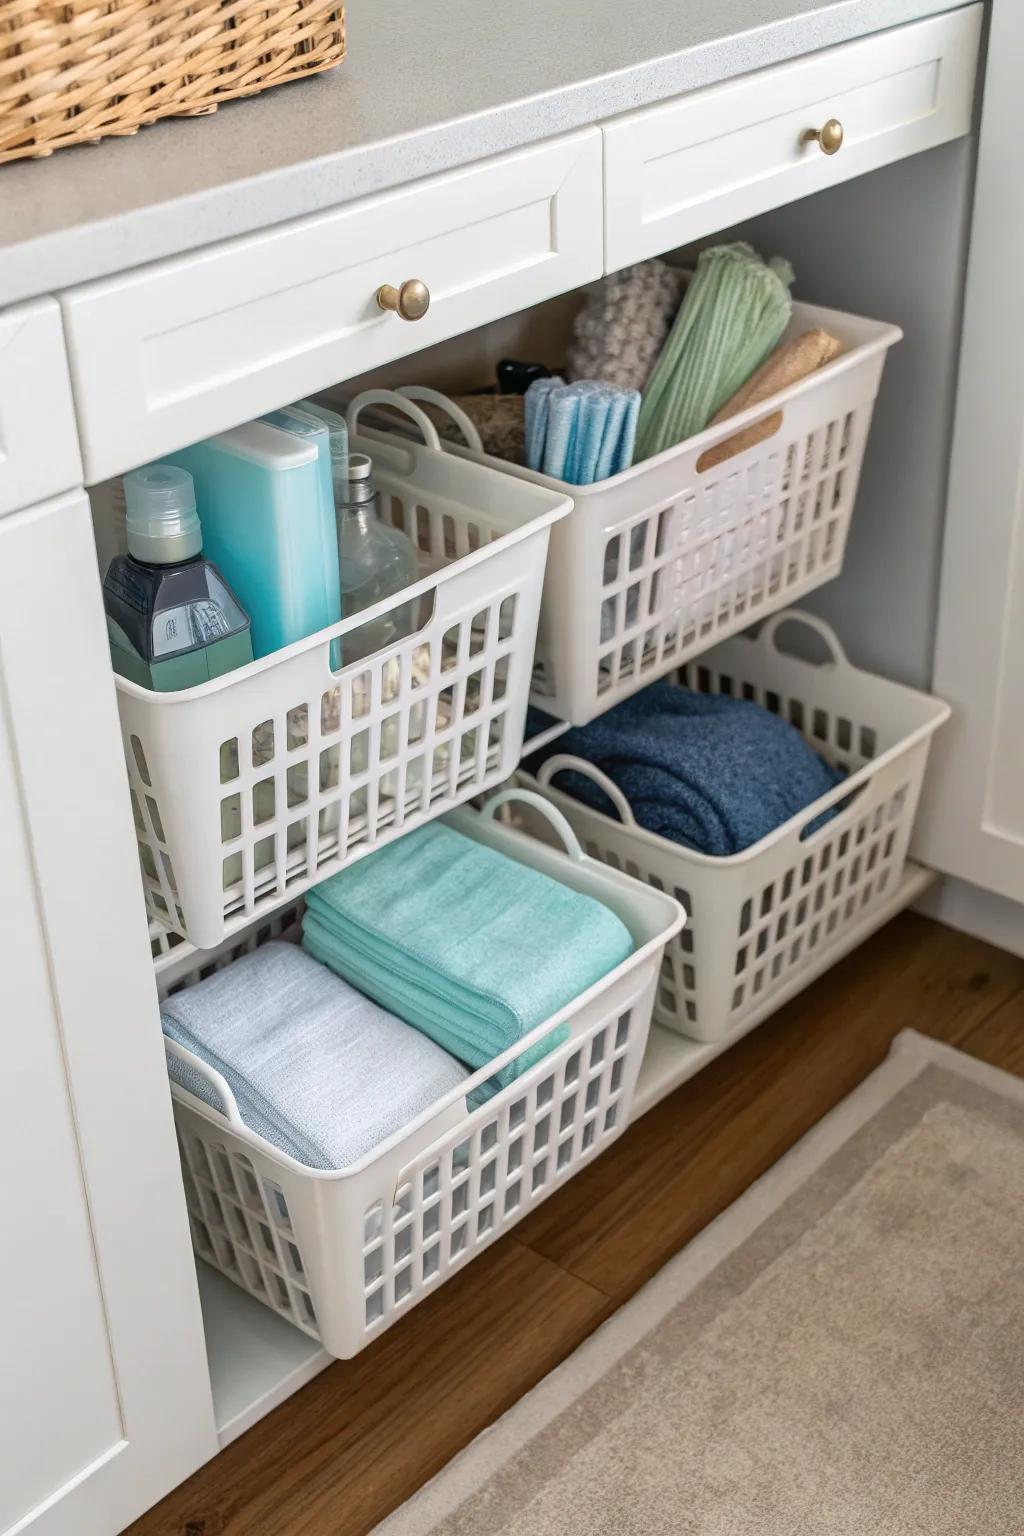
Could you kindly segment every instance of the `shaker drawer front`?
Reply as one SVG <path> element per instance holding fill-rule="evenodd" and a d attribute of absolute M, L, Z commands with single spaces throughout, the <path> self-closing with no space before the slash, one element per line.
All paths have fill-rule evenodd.
<path fill-rule="evenodd" d="M 42 299 L 0 311 L 0 515 L 21 509 L 80 484 L 83 477 L 59 306 L 53 299 Z"/>
<path fill-rule="evenodd" d="M 730 82 L 700 90 L 663 105 L 636 111 L 606 124 L 606 265 L 611 271 L 725 228 L 740 220 L 969 132 L 983 5 L 974 4 L 954 12 L 831 49 Z M 841 147 L 830 154 L 804 135 L 835 118 L 843 127 Z"/>
<path fill-rule="evenodd" d="M 321 214 L 70 291 L 62 296 L 88 483 L 110 476 L 326 386 L 594 279 L 602 270 L 602 138 L 593 127 Z M 426 315 L 411 323 L 377 305 L 377 289 L 414 278 L 428 285 L 431 301 Z"/>

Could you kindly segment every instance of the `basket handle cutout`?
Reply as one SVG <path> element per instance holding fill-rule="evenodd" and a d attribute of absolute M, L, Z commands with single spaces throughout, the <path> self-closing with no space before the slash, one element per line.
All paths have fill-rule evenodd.
<path fill-rule="evenodd" d="M 703 451 L 696 461 L 697 474 L 704 474 L 748 450 L 770 440 L 781 431 L 784 421 L 784 411 L 778 410 L 770 413 Z"/>
<path fill-rule="evenodd" d="M 476 1070 L 460 1086 L 461 1093 L 468 1101 L 480 1087 L 506 1069 L 531 1056 L 538 1044 L 563 1027 L 566 1032 L 564 1038 L 538 1060 L 529 1062 L 524 1070 L 557 1073 L 563 1061 L 573 1054 L 592 1027 L 592 1016 L 576 1007 L 577 1001 L 539 1024 L 492 1060 Z M 467 1117 L 456 1133 L 449 1123 L 439 1123 L 436 1136 L 403 1165 L 391 1186 L 391 1204 L 396 1205 L 404 1187 L 413 1183 L 420 1171 L 445 1154 L 453 1141 L 473 1143 L 478 1127 L 501 1112 L 502 1103 L 509 1104 L 523 1093 L 518 1074 L 489 1099 L 470 1109 L 467 1102 Z M 643 990 L 635 979 L 630 990 L 621 996 L 620 1011 L 625 1012 L 636 1005 Z M 509 791 L 518 795 L 532 796 L 530 791 Z M 537 1111 L 538 1118 L 544 1113 L 542 1108 Z M 566 1012 L 572 1012 L 570 1017 L 562 1018 Z M 424 1127 L 425 1134 L 430 1135 L 429 1127 Z"/>
<path fill-rule="evenodd" d="M 795 609 L 785 609 L 766 620 L 758 633 L 758 642 L 773 648 L 777 654 L 817 666 L 844 667 L 849 665 L 848 658 L 836 633 L 825 621 L 805 610 Z M 816 661 L 808 655 L 807 636 L 803 637 L 802 644 L 795 648 L 780 642 L 780 631 L 787 630 L 794 636 L 801 627 L 806 631 L 811 631 L 823 643 L 826 655 L 823 661 Z"/>
<path fill-rule="evenodd" d="M 211 1109 L 235 1128 L 245 1128 L 232 1090 L 223 1075 L 187 1049 L 164 1035 L 165 1055 L 179 1060 L 205 1082 L 221 1102 L 223 1108 L 219 1109 L 172 1079 L 172 1093 L 182 1093 L 205 1109 Z"/>
<path fill-rule="evenodd" d="M 849 776 L 811 806 L 806 819 L 802 824 L 798 834 L 799 841 L 806 843 L 823 835 L 835 831 L 835 822 L 854 806 L 868 788 L 868 780 L 875 765 L 869 764 L 856 773 Z M 815 825 L 829 811 L 835 813 L 819 826 Z"/>
<path fill-rule="evenodd" d="M 509 803 L 520 802 L 527 805 L 544 817 L 559 835 L 570 858 L 576 862 L 582 862 L 586 856 L 572 827 L 561 811 L 537 793 L 512 786 L 489 798 L 479 813 L 484 819 L 493 820 L 499 808 Z"/>
<path fill-rule="evenodd" d="M 476 426 L 465 410 L 440 391 L 427 386 L 413 384 L 409 385 L 399 386 L 395 392 L 406 400 L 419 401 L 432 404 L 444 411 L 460 430 L 470 450 L 478 454 L 484 454 L 483 442 Z"/>
<path fill-rule="evenodd" d="M 537 774 L 537 782 L 543 787 L 548 787 L 555 776 L 564 771 L 578 772 L 587 777 L 602 790 L 614 806 L 623 825 L 632 828 L 637 826 L 629 801 L 619 787 L 601 770 L 587 761 L 569 754 L 556 754 L 547 760 L 540 768 Z"/>
<path fill-rule="evenodd" d="M 364 408 L 373 404 L 387 405 L 408 415 L 420 429 L 427 447 L 435 451 L 441 451 L 440 439 L 434 426 L 424 411 L 411 400 L 405 398 L 396 391 L 373 387 L 358 394 L 350 403 L 346 412 L 346 422 L 350 436 L 356 435 L 359 417 Z"/>
<path fill-rule="evenodd" d="M 370 668 L 383 657 L 385 663 L 393 653 L 397 656 L 411 641 L 415 648 L 420 636 L 433 625 L 436 613 L 437 591 L 436 586 L 403 604 L 400 592 L 393 597 L 385 599 L 365 610 L 366 618 L 330 643 L 327 654 L 331 673 L 336 677 L 347 669 Z M 404 607 L 414 608 L 410 629 L 377 649 L 352 658 L 353 640 L 365 629 L 387 617 L 388 613 Z"/>

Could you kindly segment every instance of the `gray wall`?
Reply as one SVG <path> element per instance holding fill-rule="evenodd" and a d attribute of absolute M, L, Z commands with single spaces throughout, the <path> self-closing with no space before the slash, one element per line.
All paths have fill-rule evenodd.
<path fill-rule="evenodd" d="M 738 230 L 764 254 L 785 253 L 796 267 L 796 297 L 900 324 L 905 339 L 890 351 L 877 404 L 842 576 L 804 601 L 834 626 L 855 662 L 915 686 L 927 687 L 931 678 L 949 444 L 953 411 L 975 141 L 962 139 L 763 216 Z"/>

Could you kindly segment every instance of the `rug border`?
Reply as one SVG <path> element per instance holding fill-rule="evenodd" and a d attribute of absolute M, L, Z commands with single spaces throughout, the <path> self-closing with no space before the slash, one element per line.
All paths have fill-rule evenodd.
<path fill-rule="evenodd" d="M 589 1388 L 734 1251 L 860 1129 L 928 1067 L 937 1066 L 1024 1105 L 1024 1080 L 908 1028 L 896 1036 L 884 1061 L 844 1099 L 571 1354 L 491 1426 L 484 1430 L 434 1477 L 373 1530 L 369 1536 L 426 1536 L 528 1442 Z"/>

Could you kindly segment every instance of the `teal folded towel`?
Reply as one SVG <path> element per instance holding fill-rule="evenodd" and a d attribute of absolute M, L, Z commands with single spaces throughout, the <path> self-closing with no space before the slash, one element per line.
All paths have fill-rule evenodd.
<path fill-rule="evenodd" d="M 647 459 L 699 433 L 766 358 L 778 342 L 790 318 L 793 269 L 787 261 L 777 257 L 766 263 L 748 243 L 737 242 L 703 250 L 667 341 L 644 392 L 636 435 L 636 459 Z"/>
<path fill-rule="evenodd" d="M 436 821 L 389 844 L 309 891 L 302 943 L 309 953 L 472 1068 L 485 1066 L 621 963 L 634 949 L 630 934 L 618 917 L 599 902 Z M 564 1024 L 502 1069 L 476 1094 L 477 1099 L 491 1095 L 568 1037 Z"/>

